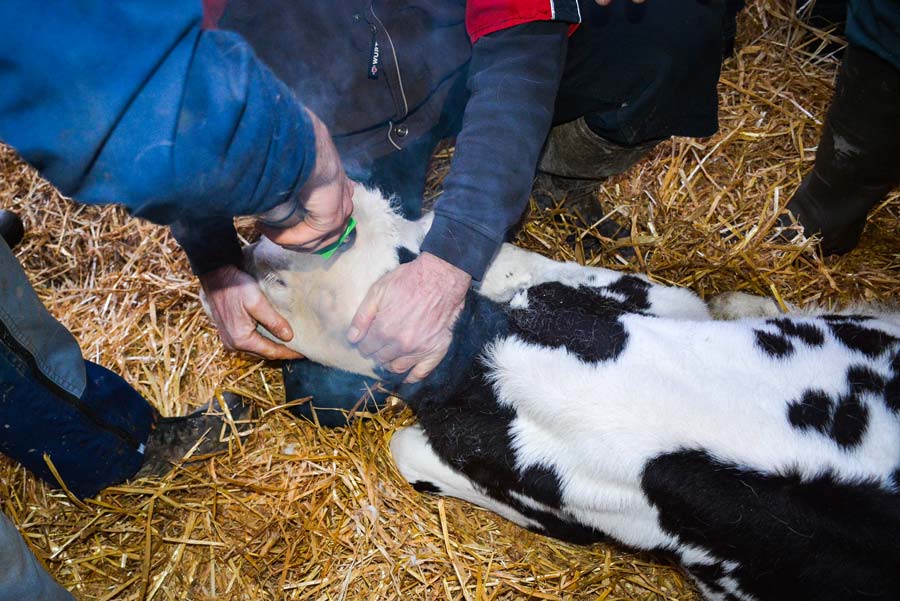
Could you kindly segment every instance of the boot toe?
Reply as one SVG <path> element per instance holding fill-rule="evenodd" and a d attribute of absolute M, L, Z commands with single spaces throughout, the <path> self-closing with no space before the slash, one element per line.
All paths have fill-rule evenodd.
<path fill-rule="evenodd" d="M 227 448 L 231 435 L 231 428 L 229 424 L 249 416 L 251 406 L 240 396 L 226 391 L 222 396 L 224 408 L 216 397 L 202 408 L 186 416 L 160 419 L 146 443 L 143 465 L 134 477 L 161 476 L 169 472 L 173 466 L 183 461 L 191 461 L 200 460 Z"/>

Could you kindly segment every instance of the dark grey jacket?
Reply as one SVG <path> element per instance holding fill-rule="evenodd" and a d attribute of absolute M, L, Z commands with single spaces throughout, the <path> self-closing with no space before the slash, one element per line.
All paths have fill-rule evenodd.
<path fill-rule="evenodd" d="M 338 1 L 306 1 L 300 11 L 297 1 L 283 0 L 230 0 L 218 25 L 242 34 L 251 44 L 257 53 L 309 108 L 328 125 L 344 160 L 365 163 L 405 146 L 411 140 L 419 138 L 435 125 L 451 86 L 463 75 L 470 58 L 471 46 L 465 30 L 465 1 L 344 0 Z"/>

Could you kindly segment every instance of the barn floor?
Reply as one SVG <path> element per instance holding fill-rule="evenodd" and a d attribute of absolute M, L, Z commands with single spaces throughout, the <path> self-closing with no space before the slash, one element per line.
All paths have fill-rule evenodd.
<path fill-rule="evenodd" d="M 237 425 L 243 433 L 228 453 L 209 462 L 178 469 L 164 479 L 130 482 L 81 504 L 48 487 L 8 460 L 0 459 L 0 502 L 51 572 L 82 601 L 127 600 L 494 599 L 697 600 L 696 592 L 680 571 L 655 557 L 627 553 L 610 544 L 581 549 L 533 535 L 468 504 L 418 495 L 395 473 L 386 447 L 393 429 L 411 420 L 400 408 L 358 419 L 352 427 L 330 432 L 296 421 L 278 408 L 283 389 L 276 366 L 225 353 L 198 303 L 198 287 L 180 250 L 164 229 L 132 220 L 116 208 L 86 208 L 66 201 L 6 149 L 0 150 L 0 207 L 14 209 L 25 217 L 29 234 L 17 252 L 43 301 L 78 337 L 86 357 L 120 372 L 166 415 L 184 414 L 223 388 L 251 397 L 262 412 L 258 422 Z M 524 227 L 518 243 L 554 257 L 649 274 L 658 281 L 688 286 L 705 295 L 735 288 L 768 295 L 785 302 L 895 301 L 900 285 L 900 196 L 896 193 L 873 213 L 862 246 L 847 257 L 820 260 L 812 250 L 770 241 L 770 229 L 779 211 L 810 167 L 837 65 L 827 33 L 808 30 L 778 2 L 754 1 L 741 18 L 738 55 L 725 62 L 720 88 L 721 132 L 707 140 L 674 139 L 659 146 L 653 157 L 601 187 L 599 201 L 610 217 L 631 226 L 632 240 L 598 245 L 597 224 L 583 224 L 560 208 L 537 209 Z M 435 180 L 446 171 L 448 150 L 435 163 Z"/>

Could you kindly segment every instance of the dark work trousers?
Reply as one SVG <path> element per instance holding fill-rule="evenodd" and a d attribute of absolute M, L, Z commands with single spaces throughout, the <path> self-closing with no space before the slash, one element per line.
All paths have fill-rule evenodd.
<path fill-rule="evenodd" d="M 629 146 L 674 135 L 701 137 L 712 135 L 717 129 L 717 83 L 720 70 L 724 35 L 733 34 L 736 15 L 742 4 L 731 0 L 687 1 L 635 5 L 629 2 L 615 2 L 605 8 L 592 2 L 583 4 L 584 22 L 570 38 L 565 68 L 554 110 L 554 125 L 582 117 L 597 134 L 617 144 Z M 440 122 L 427 136 L 360 169 L 350 169 L 350 175 L 399 197 L 407 216 L 417 216 L 416 196 L 420 204 L 429 160 L 439 141 L 456 136 L 462 124 L 462 116 L 468 96 L 464 86 L 457 86 L 446 102 Z"/>
<path fill-rule="evenodd" d="M 0 238 L 0 452 L 12 458 L 55 487 L 57 482 L 48 465 L 48 458 L 70 491 L 80 497 L 93 496 L 104 487 L 124 481 L 138 470 L 143 461 L 144 444 L 157 417 L 155 409 L 118 376 L 100 366 L 84 360 L 76 340 L 44 307 L 31 287 L 23 270 L 5 242 Z"/>
<path fill-rule="evenodd" d="M 570 38 L 565 69 L 554 110 L 554 123 L 563 123 L 584 116 L 592 131 L 616 143 L 630 146 L 675 135 L 708 136 L 717 130 L 717 85 L 723 50 L 723 37 L 734 31 L 734 18 L 742 3 L 731 0 L 679 0 L 636 5 L 629 2 L 614 2 L 608 7 L 599 7 L 593 2 L 582 2 L 583 23 Z M 395 196 L 405 216 L 412 218 L 419 216 L 429 160 L 439 140 L 454 137 L 460 128 L 467 97 L 465 86 L 459 86 L 449 95 L 439 123 L 428 135 L 408 145 L 405 149 L 375 160 L 371 165 L 348 167 L 348 175 Z M 362 377 L 319 366 L 307 360 L 285 361 L 283 369 L 287 401 L 312 396 L 312 401 L 292 408 L 294 414 L 310 419 L 314 408 L 320 425 L 337 426 L 347 423 L 342 411 L 358 406 L 371 410 L 380 406 L 386 395 L 368 395 L 376 383 Z"/>

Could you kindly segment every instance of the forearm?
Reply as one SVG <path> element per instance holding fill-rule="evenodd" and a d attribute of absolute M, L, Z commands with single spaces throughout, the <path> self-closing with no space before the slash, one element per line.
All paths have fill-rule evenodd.
<path fill-rule="evenodd" d="M 422 246 L 422 251 L 429 252 L 462 269 L 479 280 L 508 231 L 519 219 L 527 204 L 535 167 L 544 141 L 551 125 L 555 99 L 565 59 L 567 23 L 537 22 L 506 29 L 480 38 L 474 47 L 468 85 L 471 95 L 465 111 L 462 130 L 457 138 L 456 150 L 450 172 L 444 183 L 444 193 L 435 210 L 435 221 Z"/>
<path fill-rule="evenodd" d="M 223 217 L 197 222 L 178 221 L 171 225 L 171 231 L 173 236 L 185 252 L 189 260 L 191 268 L 194 274 L 200 276 L 206 274 L 226 265 L 232 265 L 240 268 L 242 264 L 242 251 L 231 217 Z"/>
<path fill-rule="evenodd" d="M 22 0 L 11 0 L 0 7 L 0 16 L 7 25 L 0 30 L 0 138 L 13 146 L 66 194 L 86 203 L 122 203 L 134 214 L 162 224 L 261 213 L 286 201 L 302 186 L 314 164 L 315 153 L 310 119 L 291 93 L 254 56 L 248 45 L 232 33 L 200 30 L 200 3 L 193 0 L 171 0 L 116 2 L 51 2 L 51 8 Z"/>

